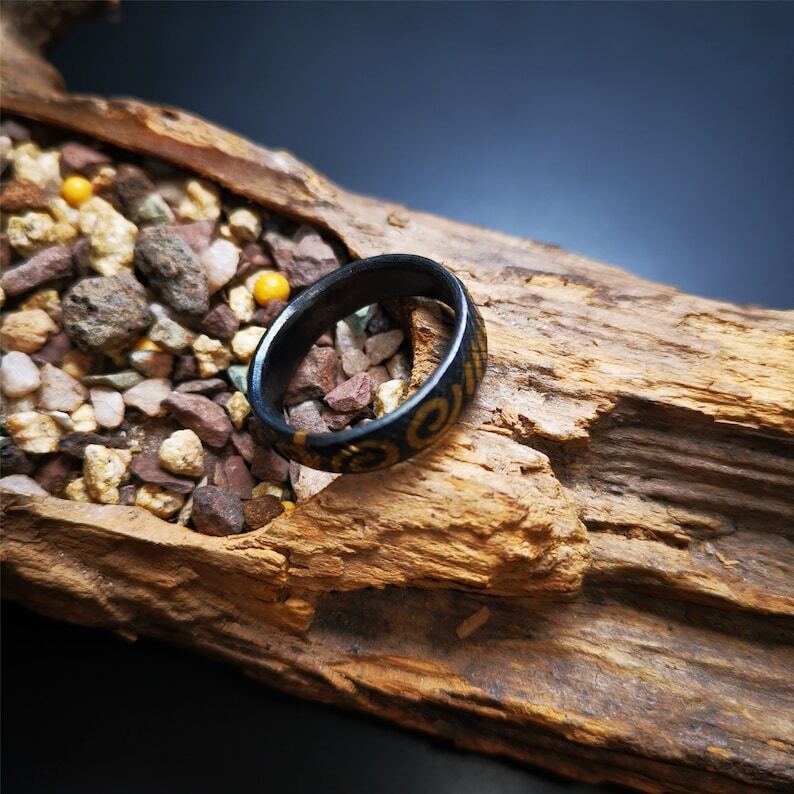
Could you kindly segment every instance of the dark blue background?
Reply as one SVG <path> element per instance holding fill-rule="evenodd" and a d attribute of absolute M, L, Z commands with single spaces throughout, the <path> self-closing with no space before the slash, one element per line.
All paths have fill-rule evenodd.
<path fill-rule="evenodd" d="M 794 4 L 407 4 L 123 3 L 122 24 L 93 20 L 56 47 L 52 57 L 73 90 L 138 97 L 182 106 L 270 146 L 284 146 L 344 186 L 459 219 L 545 240 L 702 295 L 785 308 L 794 306 Z M 116 792 L 302 791 L 485 794 L 590 790 L 490 759 L 466 755 L 377 723 L 284 698 L 204 660 L 144 640 L 131 647 L 101 633 L 58 626 L 6 608 L 4 625 L 5 723 L 3 776 L 7 791 Z"/>

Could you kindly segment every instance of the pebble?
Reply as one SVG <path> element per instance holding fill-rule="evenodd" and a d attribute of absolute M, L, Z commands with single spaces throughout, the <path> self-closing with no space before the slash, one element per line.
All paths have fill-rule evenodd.
<path fill-rule="evenodd" d="M 285 499 L 290 495 L 287 488 L 276 482 L 265 481 L 257 484 L 252 491 L 252 498 L 257 499 L 269 495 L 277 497 L 280 500 Z"/>
<path fill-rule="evenodd" d="M 10 245 L 23 256 L 30 256 L 41 250 L 54 245 L 68 245 L 73 241 L 77 233 L 75 229 L 71 224 L 54 220 L 49 213 L 31 211 L 9 217 L 7 225 L 7 234 Z"/>
<path fill-rule="evenodd" d="M 291 240 L 274 231 L 267 231 L 264 236 L 280 269 L 284 272 L 293 288 L 308 286 L 321 277 L 338 268 L 339 263 L 332 249 L 312 227 L 303 226 L 298 229 Z"/>
<path fill-rule="evenodd" d="M 222 477 L 224 481 L 224 487 L 242 499 L 250 499 L 255 482 L 242 456 L 232 455 L 220 464 L 223 468 Z"/>
<path fill-rule="evenodd" d="M 155 484 L 147 483 L 138 488 L 135 498 L 135 505 L 148 511 L 159 518 L 168 519 L 180 511 L 184 504 L 186 498 L 182 495 L 168 491 Z"/>
<path fill-rule="evenodd" d="M 0 123 L 0 135 L 14 141 L 26 141 L 30 139 L 30 133 L 29 129 L 13 119 L 6 119 Z"/>
<path fill-rule="evenodd" d="M 17 351 L 11 351 L 4 356 L 0 365 L 2 373 L 2 390 L 8 397 L 17 398 L 27 395 L 37 390 L 40 384 L 40 373 L 34 362 L 27 354 Z"/>
<path fill-rule="evenodd" d="M 404 351 L 399 351 L 388 360 L 386 366 L 389 374 L 392 379 L 410 380 L 411 374 L 411 366 L 407 355 Z"/>
<path fill-rule="evenodd" d="M 356 350 L 363 351 L 367 336 L 363 333 L 355 332 L 345 320 L 341 320 L 336 323 L 335 330 L 335 347 L 337 354 L 341 357 L 346 351 L 355 349 Z"/>
<path fill-rule="evenodd" d="M 121 449 L 125 449 L 127 445 L 126 438 L 103 435 L 94 432 L 84 433 L 79 433 L 75 432 L 63 437 L 58 445 L 58 450 L 63 453 L 77 459 L 83 459 L 86 447 L 92 444 Z"/>
<path fill-rule="evenodd" d="M 31 210 L 48 211 L 51 197 L 50 193 L 42 188 L 27 182 L 12 181 L 4 187 L 0 196 L 0 212 L 6 214 L 19 213 Z"/>
<path fill-rule="evenodd" d="M 175 382 L 179 383 L 197 378 L 198 376 L 198 368 L 196 358 L 191 354 L 177 357 L 175 363 L 172 377 Z"/>
<path fill-rule="evenodd" d="M 53 246 L 34 255 L 25 262 L 5 272 L 0 280 L 0 284 L 8 296 L 16 296 L 31 290 L 40 285 L 52 280 L 72 275 L 73 271 L 72 253 L 71 249 L 65 246 Z"/>
<path fill-rule="evenodd" d="M 284 398 L 285 405 L 295 405 L 306 400 L 324 396 L 335 387 L 338 370 L 338 360 L 334 350 L 330 348 L 312 347 L 298 368 L 289 385 Z"/>
<path fill-rule="evenodd" d="M 154 378 L 145 380 L 123 393 L 123 400 L 126 405 L 137 409 L 149 417 L 160 416 L 166 414 L 166 407 L 162 404 L 171 393 L 172 387 L 171 381 L 165 378 Z"/>
<path fill-rule="evenodd" d="M 215 229 L 215 222 L 211 220 L 206 220 L 193 223 L 184 224 L 172 227 L 174 232 L 183 239 L 194 252 L 196 254 L 200 256 L 210 246 Z"/>
<path fill-rule="evenodd" d="M 70 415 L 66 412 L 54 410 L 47 410 L 42 412 L 54 419 L 61 429 L 70 432 L 75 430 L 73 421 Z"/>
<path fill-rule="evenodd" d="M 271 448 L 257 447 L 253 456 L 251 463 L 251 471 L 254 477 L 259 480 L 265 480 L 279 482 L 283 482 L 287 480 L 289 475 L 289 461 Z"/>
<path fill-rule="evenodd" d="M 227 368 L 227 375 L 231 383 L 236 390 L 240 391 L 244 394 L 247 394 L 248 365 L 233 365 Z"/>
<path fill-rule="evenodd" d="M 182 425 L 194 431 L 202 441 L 213 447 L 219 448 L 224 446 L 232 431 L 232 424 L 222 407 L 206 397 L 200 395 L 172 392 L 162 404 Z"/>
<path fill-rule="evenodd" d="M 135 477 L 143 482 L 155 484 L 175 493 L 188 494 L 193 490 L 195 484 L 191 480 L 177 476 L 164 470 L 154 458 L 143 455 L 134 456 L 130 465 L 130 471 Z"/>
<path fill-rule="evenodd" d="M 54 495 L 60 495 L 69 481 L 73 478 L 78 469 L 78 465 L 75 459 L 63 454 L 57 454 L 42 465 L 36 474 L 36 480 L 46 491 Z"/>
<path fill-rule="evenodd" d="M 201 330 L 210 337 L 226 341 L 230 340 L 238 330 L 240 325 L 240 321 L 230 307 L 224 303 L 219 303 L 210 309 L 201 320 L 200 325 Z"/>
<path fill-rule="evenodd" d="M 338 477 L 338 474 L 322 471 L 312 469 L 294 462 L 290 469 L 290 477 L 293 490 L 298 500 L 304 500 L 309 498 L 320 492 Z"/>
<path fill-rule="evenodd" d="M 387 359 L 391 358 L 397 351 L 404 341 L 404 335 L 403 331 L 399 329 L 389 331 L 369 337 L 365 344 L 365 351 L 372 365 L 376 365 Z"/>
<path fill-rule="evenodd" d="M 159 225 L 142 229 L 138 236 L 134 257 L 135 267 L 146 276 L 150 284 L 159 294 L 165 302 L 178 312 L 200 317 L 208 311 L 208 282 L 203 268 L 196 255 L 180 235 L 175 231 L 175 227 Z"/>
<path fill-rule="evenodd" d="M 35 411 L 37 408 L 37 395 L 35 392 L 19 398 L 6 398 L 3 405 L 5 415 L 29 411 Z"/>
<path fill-rule="evenodd" d="M 72 142 L 60 146 L 60 167 L 61 175 L 65 177 L 75 173 L 79 174 L 88 175 L 99 166 L 111 163 L 109 156 L 93 148 L 80 143 Z"/>
<path fill-rule="evenodd" d="M 208 535 L 221 536 L 240 533 L 244 526 L 244 515 L 241 499 L 236 495 L 217 487 L 208 485 L 196 489 L 193 495 L 192 519 L 195 527 L 198 531 Z"/>
<path fill-rule="evenodd" d="M 113 188 L 118 198 L 125 215 L 136 220 L 140 205 L 150 194 L 155 192 L 155 186 L 144 171 L 135 165 L 124 164 L 118 167 L 113 184 Z"/>
<path fill-rule="evenodd" d="M 134 485 L 128 484 L 130 485 L 124 485 L 119 488 L 119 504 L 129 506 L 134 506 L 138 488 Z"/>
<path fill-rule="evenodd" d="M 185 182 L 185 195 L 178 208 L 179 215 L 184 219 L 197 221 L 206 220 L 216 221 L 221 215 L 221 206 L 218 189 L 212 184 L 203 180 L 192 179 Z"/>
<path fill-rule="evenodd" d="M 250 291 L 243 285 L 238 285 L 228 290 L 228 301 L 229 307 L 238 321 L 241 323 L 247 323 L 252 319 L 254 312 L 254 297 Z"/>
<path fill-rule="evenodd" d="M 355 419 L 359 416 L 361 412 L 350 412 L 352 413 L 337 412 L 325 406 L 321 410 L 321 415 L 329 430 L 335 432 L 343 429 L 349 425 Z"/>
<path fill-rule="evenodd" d="M 242 244 L 255 242 L 260 236 L 262 229 L 262 222 L 260 214 L 252 209 L 243 207 L 232 211 L 228 216 L 228 224 L 231 232 L 235 239 Z"/>
<path fill-rule="evenodd" d="M 381 384 L 392 378 L 386 367 L 378 365 L 371 367 L 366 371 L 372 381 L 373 392 Z"/>
<path fill-rule="evenodd" d="M 49 494 L 35 479 L 23 474 L 12 474 L 0 478 L 0 490 L 13 493 L 32 496 L 48 496 Z"/>
<path fill-rule="evenodd" d="M 251 412 L 251 407 L 245 395 L 239 391 L 235 391 L 226 403 L 225 407 L 235 429 L 240 430 L 244 427 L 247 418 Z"/>
<path fill-rule="evenodd" d="M 39 308 L 6 313 L 0 326 L 0 347 L 4 352 L 16 351 L 30 354 L 39 350 L 46 342 L 49 336 L 59 330 L 47 313 Z"/>
<path fill-rule="evenodd" d="M 31 357 L 34 362 L 38 364 L 49 363 L 60 366 L 63 363 L 64 357 L 72 348 L 71 341 L 65 332 L 61 331 L 52 335 L 41 349 L 35 352 Z"/>
<path fill-rule="evenodd" d="M 281 300 L 273 299 L 268 302 L 266 306 L 256 310 L 252 319 L 253 324 L 268 327 L 276 318 L 286 306 L 288 302 Z"/>
<path fill-rule="evenodd" d="M 211 394 L 216 392 L 226 390 L 227 384 L 222 378 L 210 378 L 208 379 L 203 379 L 186 381 L 176 386 L 175 391 L 181 393 L 204 394 Z"/>
<path fill-rule="evenodd" d="M 265 333 L 265 329 L 259 326 L 252 325 L 240 329 L 233 337 L 231 343 L 232 351 L 237 359 L 245 364 L 249 363 L 253 355 L 260 340 Z"/>
<path fill-rule="evenodd" d="M 131 370 L 123 370 L 113 373 L 87 375 L 82 378 L 82 384 L 89 387 L 98 386 L 104 386 L 121 391 L 131 388 L 144 380 L 144 378 L 138 371 Z"/>
<path fill-rule="evenodd" d="M 360 308 L 344 319 L 354 333 L 359 334 L 364 334 L 366 339 L 365 332 L 371 319 L 375 316 L 379 308 L 378 304 L 371 304 Z"/>
<path fill-rule="evenodd" d="M 174 214 L 170 207 L 159 193 L 153 192 L 142 199 L 137 208 L 134 218 L 135 222 L 141 225 L 152 224 L 172 224 L 174 220 Z"/>
<path fill-rule="evenodd" d="M 98 425 L 92 405 L 85 403 L 71 413 L 72 430 L 76 432 L 93 432 L 98 429 Z"/>
<path fill-rule="evenodd" d="M 90 238 L 89 260 L 92 268 L 101 275 L 108 276 L 131 271 L 138 229 L 120 213 L 115 210 L 112 205 L 99 196 L 95 196 L 81 205 L 79 213 L 79 226 L 82 233 Z"/>
<path fill-rule="evenodd" d="M 0 472 L 8 474 L 30 474 L 34 471 L 34 466 L 32 462 L 23 451 L 18 448 L 8 437 L 0 437 Z"/>
<path fill-rule="evenodd" d="M 119 487 L 123 479 L 130 461 L 130 453 L 126 450 L 113 449 L 95 444 L 89 444 L 85 449 L 83 468 L 83 478 L 87 492 L 93 500 L 101 504 L 119 504 Z"/>
<path fill-rule="evenodd" d="M 201 256 L 201 261 L 207 281 L 209 294 L 213 294 L 228 283 L 236 274 L 239 258 L 239 249 L 229 241 L 219 239 L 212 243 Z"/>
<path fill-rule="evenodd" d="M 204 469 L 204 452 L 201 441 L 194 431 L 187 429 L 174 432 L 163 441 L 159 450 L 158 457 L 161 467 L 175 474 L 193 477 L 202 476 Z"/>
<path fill-rule="evenodd" d="M 252 531 L 263 527 L 279 515 L 284 512 L 284 508 L 277 496 L 267 495 L 257 499 L 253 499 L 243 502 L 244 522 L 246 531 Z"/>
<path fill-rule="evenodd" d="M 36 291 L 29 296 L 20 304 L 20 308 L 25 310 L 34 309 L 41 309 L 47 313 L 56 324 L 61 323 L 62 315 L 60 297 L 57 291 L 51 288 L 44 288 Z"/>
<path fill-rule="evenodd" d="M 380 306 L 376 304 L 376 310 L 373 316 L 369 321 L 367 325 L 367 332 L 371 335 L 382 333 L 392 329 L 393 324 L 390 317 Z"/>
<path fill-rule="evenodd" d="M 325 402 L 336 411 L 354 413 L 366 408 L 370 401 L 373 389 L 373 381 L 366 372 L 361 372 L 340 384 L 325 395 Z"/>
<path fill-rule="evenodd" d="M 231 435 L 231 441 L 236 451 L 250 464 L 254 459 L 256 452 L 256 446 L 251 434 L 245 431 L 233 431 Z"/>
<path fill-rule="evenodd" d="M 101 386 L 91 386 L 89 390 L 89 397 L 94 409 L 95 420 L 98 424 L 108 429 L 114 429 L 120 426 L 124 419 L 125 411 L 125 405 L 122 395 L 112 387 Z"/>
<path fill-rule="evenodd" d="M 77 380 L 62 370 L 50 364 L 44 364 L 40 372 L 41 382 L 38 401 L 38 405 L 41 410 L 71 412 L 80 407 L 85 401 L 88 394 L 87 389 Z"/>
<path fill-rule="evenodd" d="M 344 351 L 341 357 L 341 366 L 344 373 L 350 377 L 363 372 L 370 368 L 371 364 L 369 357 L 361 350 L 354 348 Z"/>
<path fill-rule="evenodd" d="M 62 370 L 73 377 L 79 380 L 86 376 L 94 361 L 93 357 L 76 349 L 72 349 L 65 354 L 61 366 Z"/>
<path fill-rule="evenodd" d="M 174 356 L 168 353 L 149 350 L 140 350 L 131 352 L 128 357 L 129 363 L 140 373 L 146 378 L 168 378 L 173 369 L 174 363 Z"/>
<path fill-rule="evenodd" d="M 133 276 L 125 273 L 116 276 L 87 278 L 80 281 L 66 293 L 62 301 L 64 329 L 75 344 L 83 350 L 105 352 L 131 345 L 149 325 L 152 319 L 144 288 Z"/>
<path fill-rule="evenodd" d="M 377 387 L 374 400 L 373 409 L 376 416 L 381 417 L 395 410 L 402 401 L 407 391 L 407 382 L 400 379 L 393 379 L 386 382 Z"/>
<path fill-rule="evenodd" d="M 192 344 L 193 351 L 198 367 L 198 373 L 202 378 L 214 376 L 228 367 L 232 360 L 232 353 L 226 345 L 218 339 L 213 339 L 203 334 L 195 338 Z"/>
<path fill-rule="evenodd" d="M 92 500 L 89 494 L 83 477 L 79 477 L 69 483 L 64 490 L 64 496 L 69 500 L 84 503 L 91 503 Z"/>
<path fill-rule="evenodd" d="M 173 320 L 166 317 L 159 318 L 148 332 L 149 339 L 170 353 L 177 354 L 182 352 L 189 347 L 195 338 L 195 334 Z"/>
<path fill-rule="evenodd" d="M 288 409 L 289 423 L 293 430 L 310 433 L 323 433 L 328 432 L 328 427 L 321 415 L 321 404 L 315 400 L 307 400 Z"/>
<path fill-rule="evenodd" d="M 15 178 L 24 182 L 28 182 L 48 190 L 57 190 L 61 183 L 60 162 L 60 154 L 56 151 L 43 151 L 34 143 L 28 142 L 17 146 L 9 155 L 13 163 Z"/>

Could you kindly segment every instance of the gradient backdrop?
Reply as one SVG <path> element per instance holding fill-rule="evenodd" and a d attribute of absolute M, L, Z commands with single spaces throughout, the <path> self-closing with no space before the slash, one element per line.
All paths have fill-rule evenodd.
<path fill-rule="evenodd" d="M 216 3 L 124 2 L 119 25 L 98 19 L 83 26 L 52 51 L 72 90 L 134 96 L 184 107 L 269 146 L 286 147 L 344 186 L 437 213 L 554 243 L 700 295 L 790 309 L 794 300 L 794 4 Z M 113 792 L 321 791 L 501 794 L 593 790 L 496 761 L 467 755 L 370 720 L 326 710 L 269 692 L 219 665 L 144 640 L 132 647 L 104 634 L 52 624 L 7 606 L 4 613 L 4 710 L 3 777 L 6 791 Z"/>

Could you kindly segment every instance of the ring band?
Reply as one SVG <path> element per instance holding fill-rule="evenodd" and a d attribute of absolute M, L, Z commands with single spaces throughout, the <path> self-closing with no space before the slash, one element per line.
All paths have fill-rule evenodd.
<path fill-rule="evenodd" d="M 287 305 L 265 332 L 252 358 L 248 375 L 248 399 L 263 428 L 263 436 L 284 456 L 316 469 L 337 472 L 366 472 L 390 466 L 415 454 L 437 441 L 455 422 L 464 406 L 472 399 L 486 370 L 487 342 L 483 320 L 461 281 L 443 266 L 427 258 L 404 254 L 389 254 L 353 262 L 318 280 Z M 437 299 L 455 312 L 455 326 L 443 360 L 414 394 L 385 416 L 344 431 L 310 434 L 292 429 L 283 418 L 282 400 L 295 371 L 317 338 L 336 322 L 362 307 L 388 298 L 419 296 Z"/>

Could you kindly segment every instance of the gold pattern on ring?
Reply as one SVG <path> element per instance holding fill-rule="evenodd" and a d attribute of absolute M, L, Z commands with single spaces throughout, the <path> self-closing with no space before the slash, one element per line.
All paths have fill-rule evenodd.
<path fill-rule="evenodd" d="M 347 471 L 355 473 L 359 473 L 386 467 L 398 462 L 400 455 L 399 449 L 393 442 L 385 440 L 369 439 L 348 446 L 339 451 L 332 459 L 331 466 L 334 471 Z"/>

